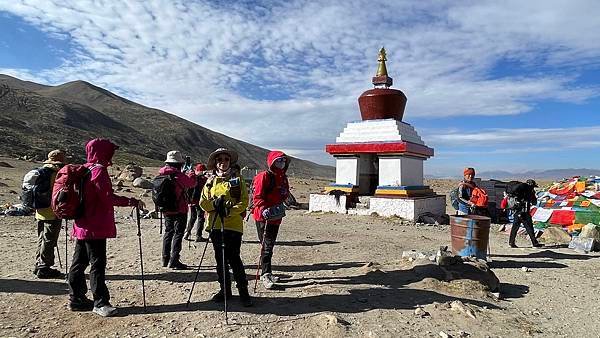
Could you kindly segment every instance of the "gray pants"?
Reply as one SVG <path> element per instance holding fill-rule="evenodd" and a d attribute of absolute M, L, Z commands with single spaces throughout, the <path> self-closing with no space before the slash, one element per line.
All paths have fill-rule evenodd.
<path fill-rule="evenodd" d="M 36 254 L 36 262 L 35 266 L 36 270 L 40 270 L 47 269 L 53 266 L 55 262 L 54 248 L 56 247 L 61 228 L 62 220 L 38 220 L 37 226 L 38 240 L 38 244 Z"/>

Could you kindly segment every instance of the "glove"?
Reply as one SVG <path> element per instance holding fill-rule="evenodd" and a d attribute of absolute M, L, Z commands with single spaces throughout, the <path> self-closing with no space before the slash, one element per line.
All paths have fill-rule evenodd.
<path fill-rule="evenodd" d="M 271 214 L 270 215 L 270 210 L 268 208 L 264 209 L 261 213 L 262 217 L 266 220 L 270 218 Z"/>
<path fill-rule="evenodd" d="M 235 204 L 231 201 L 228 200 L 224 202 L 224 205 L 226 209 L 231 209 L 234 205 Z"/>
<path fill-rule="evenodd" d="M 226 202 L 223 196 L 220 196 L 214 200 L 213 201 L 213 205 L 218 216 L 221 217 L 226 217 L 228 209 L 226 207 Z"/>

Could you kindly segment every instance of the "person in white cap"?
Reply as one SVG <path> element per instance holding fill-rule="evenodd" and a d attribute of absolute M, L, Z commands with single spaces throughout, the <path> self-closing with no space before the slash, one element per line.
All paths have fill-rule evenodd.
<path fill-rule="evenodd" d="M 192 188 L 196 185 L 196 177 L 193 171 L 189 171 L 185 174 L 181 171 L 185 161 L 182 155 L 179 151 L 169 151 L 167 154 L 164 167 L 160 168 L 159 173 L 161 175 L 171 176 L 174 180 L 175 186 L 174 192 L 176 201 L 174 210 L 163 211 L 165 218 L 165 229 L 163 238 L 162 259 L 163 267 L 167 267 L 177 270 L 186 270 L 188 267 L 180 261 L 180 253 L 187 222 L 188 205 L 186 197 L 186 190 Z"/>
<path fill-rule="evenodd" d="M 243 231 L 243 215 L 248 205 L 248 192 L 244 180 L 232 166 L 237 163 L 238 156 L 236 152 L 223 148 L 219 148 L 209 155 L 207 166 L 213 175 L 209 178 L 202 191 L 200 202 L 200 207 L 208 213 L 208 219 L 204 229 L 209 232 L 215 253 L 216 267 L 220 289 L 211 299 L 216 302 L 221 302 L 231 297 L 231 283 L 229 273 L 229 267 L 231 267 L 239 294 L 243 306 L 252 306 L 252 300 L 248 292 L 248 284 L 244 266 L 240 254 Z M 222 248 L 222 243 L 225 243 L 225 249 Z M 225 266 L 222 264 L 225 259 Z"/>
<path fill-rule="evenodd" d="M 42 167 L 38 169 L 39 175 L 37 181 L 37 194 L 44 193 L 39 190 L 45 190 L 47 198 L 47 206 L 42 208 L 36 208 L 35 217 L 37 221 L 38 247 L 36 253 L 36 261 L 33 273 L 39 278 L 58 278 L 62 277 L 62 272 L 52 268 L 55 258 L 54 250 L 56 246 L 60 232 L 62 220 L 57 217 L 50 206 L 50 197 L 57 172 L 65 163 L 65 153 L 61 150 L 52 150 L 48 155 Z M 40 189 L 43 185 L 44 189 Z"/>

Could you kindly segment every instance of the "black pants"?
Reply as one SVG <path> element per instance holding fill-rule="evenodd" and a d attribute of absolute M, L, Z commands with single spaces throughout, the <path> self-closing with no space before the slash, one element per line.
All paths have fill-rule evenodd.
<path fill-rule="evenodd" d="M 202 238 L 202 232 L 205 220 L 204 211 L 198 205 L 190 206 L 190 215 L 185 232 L 186 239 L 190 236 L 193 228 L 197 220 L 196 237 L 198 239 Z"/>
<path fill-rule="evenodd" d="M 60 232 L 62 220 L 38 220 L 37 226 L 38 242 L 38 246 L 36 252 L 36 269 L 40 270 L 47 269 L 53 266 L 55 262 L 55 257 L 54 250 L 57 245 L 58 239 Z"/>
<path fill-rule="evenodd" d="M 229 266 L 233 271 L 234 278 L 238 289 L 247 288 L 248 284 L 244 266 L 240 256 L 240 251 L 242 240 L 242 233 L 236 231 L 226 230 L 224 232 L 225 246 L 225 258 L 226 270 L 225 283 L 223 283 L 223 268 L 222 243 L 222 234 L 220 229 L 216 229 L 210 233 L 210 236 L 215 253 L 215 259 L 217 264 L 216 268 L 219 282 L 222 290 L 229 291 L 231 287 L 231 280 L 229 272 Z"/>
<path fill-rule="evenodd" d="M 513 225 L 512 226 L 509 239 L 509 244 L 515 244 L 517 233 L 521 223 L 523 224 L 531 240 L 532 244 L 536 244 L 537 240 L 534 233 L 533 224 L 531 216 L 528 211 L 516 211 L 514 215 Z"/>
<path fill-rule="evenodd" d="M 255 221 L 259 240 L 263 245 L 261 264 L 262 270 L 261 275 L 272 272 L 271 262 L 275 244 L 279 229 L 279 224 L 267 224 L 264 222 Z M 263 243 L 263 233 L 265 235 Z M 265 224 L 266 226 L 266 234 L 265 231 Z"/>
<path fill-rule="evenodd" d="M 99 240 L 76 240 L 72 263 L 71 264 L 68 277 L 70 299 L 74 301 L 85 297 L 87 290 L 84 271 L 90 264 L 90 288 L 92 292 L 95 306 L 100 307 L 105 305 L 109 305 L 110 296 L 105 281 L 105 273 L 107 260 L 106 253 L 106 239 Z"/>
<path fill-rule="evenodd" d="M 182 241 L 186 227 L 187 215 L 185 214 L 176 214 L 174 215 L 165 215 L 165 229 L 163 239 L 163 248 L 162 253 L 163 261 L 175 262 L 179 261 L 181 248 L 182 248 Z"/>

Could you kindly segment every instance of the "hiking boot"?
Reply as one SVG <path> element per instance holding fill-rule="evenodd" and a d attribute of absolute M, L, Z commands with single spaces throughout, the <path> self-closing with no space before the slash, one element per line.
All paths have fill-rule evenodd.
<path fill-rule="evenodd" d="M 542 244 L 536 241 L 535 243 L 532 243 L 532 246 L 537 248 L 544 247 L 544 244 Z"/>
<path fill-rule="evenodd" d="M 94 302 L 86 297 L 82 297 L 84 298 L 75 298 L 70 301 L 68 306 L 70 310 L 75 312 L 86 311 L 92 311 L 94 307 Z"/>
<path fill-rule="evenodd" d="M 163 258 L 162 261 L 162 267 L 167 267 L 169 264 L 170 258 Z"/>
<path fill-rule="evenodd" d="M 63 274 L 59 271 L 55 269 L 49 268 L 45 268 L 43 269 L 38 269 L 37 273 L 36 274 L 39 279 L 45 279 L 62 278 Z"/>
<path fill-rule="evenodd" d="M 514 243 L 509 243 L 509 246 L 512 248 L 518 248 L 516 244 Z"/>
<path fill-rule="evenodd" d="M 93 313 L 95 313 L 103 317 L 109 317 L 113 316 L 117 313 L 117 309 L 114 307 L 110 305 L 103 305 L 105 306 L 98 307 L 94 307 L 93 309 Z"/>
<path fill-rule="evenodd" d="M 266 273 L 261 276 L 261 278 L 260 278 L 263 285 L 266 289 L 272 289 L 274 285 L 274 281 L 272 280 L 271 275 L 270 273 Z"/>
<path fill-rule="evenodd" d="M 250 296 L 248 292 L 248 288 L 246 287 L 238 287 L 238 288 L 240 299 L 241 302 L 244 307 L 251 307 L 253 304 L 252 298 Z"/>
<path fill-rule="evenodd" d="M 168 267 L 174 270 L 187 270 L 188 268 L 189 267 L 185 264 L 184 264 L 178 260 L 176 261 L 170 262 Z"/>
<path fill-rule="evenodd" d="M 211 299 L 212 301 L 217 302 L 223 302 L 225 298 L 225 294 L 222 288 L 219 292 L 214 295 L 213 296 Z M 231 291 L 228 291 L 227 294 L 227 298 L 230 299 L 233 297 Z"/>

